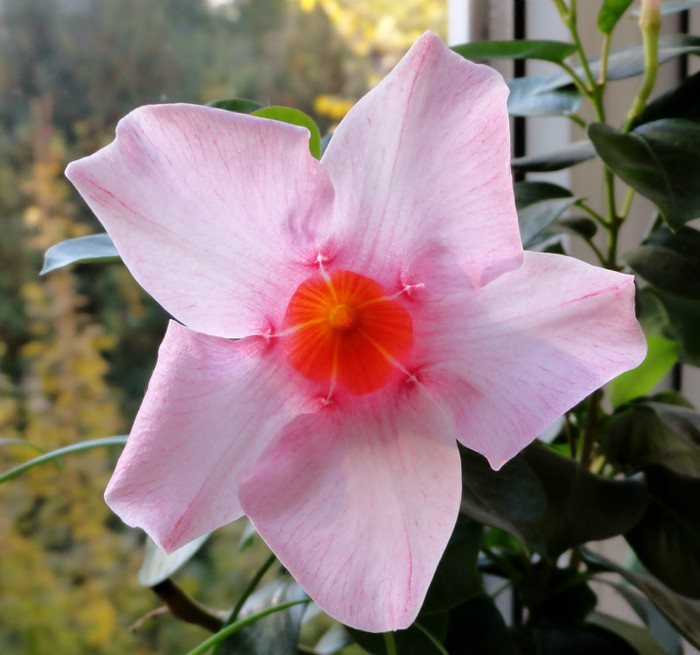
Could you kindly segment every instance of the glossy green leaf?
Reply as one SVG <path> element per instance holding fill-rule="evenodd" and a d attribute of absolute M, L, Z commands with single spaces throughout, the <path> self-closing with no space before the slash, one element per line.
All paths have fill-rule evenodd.
<path fill-rule="evenodd" d="M 649 502 L 643 518 L 625 536 L 641 562 L 649 571 L 670 588 L 680 594 L 694 598 L 700 598 L 700 515 L 697 500 L 700 496 L 700 478 L 680 475 L 663 466 L 645 468 L 649 495 Z"/>
<path fill-rule="evenodd" d="M 44 264 L 40 274 L 45 274 L 51 271 L 76 263 L 87 263 L 119 260 L 119 255 L 110 238 L 106 233 L 65 240 L 51 247 L 46 251 Z"/>
<path fill-rule="evenodd" d="M 647 492 L 644 485 L 638 480 L 614 480 L 595 475 L 570 458 L 561 456 L 543 445 L 536 442 L 523 451 L 523 456 L 539 479 L 545 491 L 547 504 L 540 527 L 546 547 L 546 554 L 552 561 L 569 548 L 592 541 L 608 538 L 631 530 L 644 515 L 647 502 Z"/>
<path fill-rule="evenodd" d="M 513 458 L 498 471 L 492 469 L 485 458 L 470 450 L 459 448 L 462 457 L 463 485 L 461 512 L 476 521 L 505 530 L 517 538 L 523 546 L 528 547 L 537 529 L 545 508 L 545 494 L 537 478 L 528 465 L 521 457 Z"/>
<path fill-rule="evenodd" d="M 461 515 L 458 520 L 447 547 L 441 559 L 428 591 L 422 610 L 427 613 L 441 612 L 461 603 L 470 598 L 483 592 L 481 577 L 477 567 L 477 561 L 481 545 L 482 525 Z"/>
<path fill-rule="evenodd" d="M 663 227 L 655 232 L 647 243 L 625 254 L 625 260 L 634 271 L 661 291 L 688 298 L 700 299 L 700 231 L 686 226 L 675 232 Z"/>
<path fill-rule="evenodd" d="M 559 63 L 576 52 L 576 46 L 566 42 L 550 40 L 519 40 L 515 41 L 480 41 L 463 44 L 451 47 L 454 51 L 466 58 L 475 61 L 502 59 L 528 59 L 549 61 L 555 63 Z"/>
<path fill-rule="evenodd" d="M 287 107 L 273 106 L 253 111 L 251 115 L 275 120 L 286 123 L 300 126 L 308 129 L 310 135 L 309 140 L 309 148 L 311 153 L 315 158 L 320 159 L 321 155 L 321 138 L 319 129 L 313 119 L 306 114 L 296 109 Z"/>
<path fill-rule="evenodd" d="M 639 593 L 631 586 L 627 584 L 611 584 L 616 591 L 626 601 L 635 613 L 642 621 L 650 633 L 668 655 L 683 655 L 683 646 L 681 638 L 678 632 L 666 618 L 647 597 Z"/>
<path fill-rule="evenodd" d="M 127 436 L 114 436 L 105 438 L 91 440 L 78 443 L 51 451 L 24 463 L 0 475 L 0 484 L 5 482 L 19 475 L 36 466 L 47 462 L 54 461 L 69 454 L 98 447 L 123 446 L 126 442 Z"/>
<path fill-rule="evenodd" d="M 689 408 L 655 402 L 644 402 L 633 404 L 608 419 L 604 424 L 600 444 L 603 453 L 618 471 L 631 473 L 656 465 L 666 467 L 682 475 L 700 476 L 700 414 Z"/>
<path fill-rule="evenodd" d="M 539 181 L 532 182 L 527 181 L 514 183 L 514 190 L 516 206 L 517 210 L 522 210 L 528 206 L 541 201 L 553 199 L 572 198 L 573 196 L 570 190 L 557 184 Z"/>
<path fill-rule="evenodd" d="M 700 121 L 700 105 L 697 101 L 700 96 L 700 71 L 691 76 L 669 91 L 663 94 L 647 105 L 639 122 L 649 122 L 666 118 L 682 118 L 698 122 Z"/>
<path fill-rule="evenodd" d="M 547 153 L 516 158 L 511 161 L 511 166 L 513 170 L 529 172 L 546 172 L 562 170 L 591 159 L 595 157 L 596 153 L 594 148 L 590 141 L 586 140 L 581 140 L 568 145 L 562 148 Z"/>
<path fill-rule="evenodd" d="M 600 31 L 604 34 L 611 34 L 615 26 L 634 0 L 604 0 L 599 11 L 597 22 Z"/>
<path fill-rule="evenodd" d="M 645 359 L 638 367 L 623 374 L 614 379 L 609 386 L 610 399 L 612 404 L 616 408 L 636 398 L 649 394 L 654 388 L 669 372 L 678 359 L 678 345 L 675 341 L 659 336 L 647 336 L 647 354 Z"/>
<path fill-rule="evenodd" d="M 144 561 L 139 571 L 138 580 L 141 585 L 150 587 L 156 585 L 170 577 L 195 554 L 208 538 L 208 534 L 198 538 L 169 554 L 157 546 L 150 538 L 146 539 Z"/>
<path fill-rule="evenodd" d="M 582 102 L 582 96 L 573 86 L 566 83 L 552 85 L 552 77 L 524 77 L 507 81 L 510 92 L 508 99 L 508 113 L 513 116 L 559 116 L 573 114 L 578 110 Z"/>
<path fill-rule="evenodd" d="M 682 362 L 691 364 L 695 366 L 700 366 L 700 331 L 698 327 L 700 323 L 700 301 L 681 297 L 663 292 L 653 288 L 645 288 L 647 298 L 654 297 L 659 301 L 668 319 L 665 329 L 665 334 L 679 343 L 679 357 Z"/>
<path fill-rule="evenodd" d="M 259 103 L 246 99 L 236 98 L 219 100 L 208 103 L 208 106 L 238 113 L 250 114 L 263 108 L 264 106 Z"/>
<path fill-rule="evenodd" d="M 587 549 L 582 549 L 582 555 L 589 566 L 600 571 L 612 571 L 617 573 L 638 589 L 657 607 L 685 638 L 697 648 L 700 648 L 700 601 L 687 598 L 669 589 L 649 575 L 631 571 Z"/>
<path fill-rule="evenodd" d="M 518 211 L 518 219 L 522 242 L 524 248 L 531 248 L 550 236 L 546 230 L 580 199 L 572 197 L 568 198 L 546 200 L 532 204 Z"/>
<path fill-rule="evenodd" d="M 302 604 L 295 604 L 282 611 L 276 612 L 249 625 L 242 628 L 218 644 L 212 655 L 246 655 L 261 653 L 273 653 L 277 655 L 296 655 L 300 628 L 306 605 Z M 237 624 L 272 608 L 278 608 L 290 603 L 299 603 L 307 599 L 305 592 L 291 577 L 286 576 L 275 580 L 262 587 L 248 598 L 239 615 Z"/>
<path fill-rule="evenodd" d="M 578 236 L 587 240 L 593 238 L 597 232 L 598 228 L 596 223 L 593 220 L 586 217 L 572 217 L 568 218 L 560 218 L 549 228 L 553 232 L 564 232 Z"/>
<path fill-rule="evenodd" d="M 665 1 L 660 3 L 660 11 L 661 15 L 667 15 L 684 11 L 696 6 L 700 5 L 700 0 L 663 0 Z M 640 9 L 636 9 L 631 12 L 634 16 L 640 16 Z"/>
<path fill-rule="evenodd" d="M 641 125 L 632 132 L 623 133 L 609 126 L 598 123 L 589 126 L 588 134 L 599 155 L 606 165 L 625 182 L 656 204 L 672 228 L 680 229 L 684 223 L 700 215 L 700 169 L 696 166 L 700 158 L 700 125 L 683 119 L 665 119 Z"/>
<path fill-rule="evenodd" d="M 590 624 L 601 627 L 620 636 L 627 643 L 640 655 L 669 655 L 669 653 L 658 643 L 647 629 L 622 620 L 616 617 L 598 612 L 594 612 L 589 619 Z"/>

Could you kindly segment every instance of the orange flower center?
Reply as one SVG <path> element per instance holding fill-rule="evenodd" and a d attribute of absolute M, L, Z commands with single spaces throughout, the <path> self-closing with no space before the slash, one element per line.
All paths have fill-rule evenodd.
<path fill-rule="evenodd" d="M 326 276 L 319 274 L 304 281 L 291 298 L 285 316 L 285 329 L 289 330 L 287 348 L 289 361 L 302 375 L 312 380 L 337 385 L 352 393 L 363 394 L 378 390 L 388 382 L 400 366 L 399 360 L 407 354 L 413 343 L 412 317 L 401 305 L 387 297 L 383 288 L 372 279 L 349 271 L 335 270 Z"/>

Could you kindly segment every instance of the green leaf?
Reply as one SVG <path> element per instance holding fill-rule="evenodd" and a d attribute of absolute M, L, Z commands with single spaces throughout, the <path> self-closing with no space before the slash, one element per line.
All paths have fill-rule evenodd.
<path fill-rule="evenodd" d="M 547 628 L 535 631 L 530 653 L 553 655 L 638 655 L 632 647 L 623 639 L 613 632 L 599 626 L 588 625 L 576 630 L 566 630 L 559 628 Z"/>
<path fill-rule="evenodd" d="M 208 103 L 208 106 L 238 113 L 250 114 L 263 108 L 265 105 L 246 99 L 234 98 L 232 99 L 224 99 Z"/>
<path fill-rule="evenodd" d="M 545 494 L 537 478 L 528 465 L 520 456 L 513 458 L 498 471 L 494 471 L 483 456 L 461 447 L 463 487 L 461 512 L 474 520 L 506 531 L 515 536 L 526 549 L 530 544 L 545 510 Z"/>
<path fill-rule="evenodd" d="M 453 50 L 464 57 L 474 61 L 501 59 L 528 59 L 549 61 L 555 63 L 559 63 L 576 52 L 576 46 L 566 42 L 550 40 L 520 40 L 516 41 L 486 41 L 474 42 L 453 46 Z"/>
<path fill-rule="evenodd" d="M 524 77 L 507 81 L 510 92 L 508 99 L 508 113 L 513 116 L 557 116 L 573 114 L 578 110 L 582 102 L 582 96 L 573 86 L 569 86 L 570 82 L 552 86 L 552 77 Z"/>
<path fill-rule="evenodd" d="M 625 259 L 633 271 L 662 291 L 687 298 L 700 299 L 700 232 L 685 225 L 675 233 L 664 226 L 655 232 L 646 244 L 638 247 L 625 255 Z"/>
<path fill-rule="evenodd" d="M 603 34 L 611 34 L 615 26 L 634 0 L 604 0 L 599 11 L 597 22 L 600 30 Z"/>
<path fill-rule="evenodd" d="M 597 232 L 597 225 L 593 220 L 586 217 L 572 217 L 568 218 L 560 218 L 553 224 L 550 230 L 554 232 L 567 232 L 588 240 L 593 238 Z"/>
<path fill-rule="evenodd" d="M 44 263 L 41 273 L 42 275 L 74 263 L 87 263 L 119 260 L 119 255 L 108 234 L 103 233 L 66 240 L 51 247 L 46 251 Z"/>
<path fill-rule="evenodd" d="M 271 119 L 286 123 L 304 127 L 310 132 L 309 147 L 311 153 L 315 158 L 320 159 L 321 155 L 321 138 L 319 129 L 313 119 L 306 114 L 296 109 L 285 107 L 274 106 L 262 108 L 252 112 L 253 116 Z"/>
<path fill-rule="evenodd" d="M 677 631 L 649 599 L 636 591 L 630 586 L 626 584 L 614 584 L 610 583 L 620 596 L 625 599 L 634 612 L 642 621 L 654 638 L 668 655 L 683 655 L 683 646 L 680 636 Z"/>
<path fill-rule="evenodd" d="M 301 624 L 306 607 L 303 602 L 308 599 L 302 588 L 289 575 L 271 582 L 258 590 L 248 598 L 239 615 L 239 620 L 234 625 L 271 609 L 280 608 L 291 603 L 296 603 L 283 610 L 260 619 L 242 628 L 218 644 L 212 655 L 249 655 L 255 653 L 273 653 L 277 655 L 296 655 Z"/>
<path fill-rule="evenodd" d="M 521 236 L 524 248 L 531 248 L 550 236 L 545 231 L 572 206 L 580 199 L 574 197 L 570 198 L 542 201 L 529 206 L 518 212 L 518 219 Z"/>
<path fill-rule="evenodd" d="M 662 306 L 668 319 L 665 329 L 666 334 L 677 341 L 679 345 L 679 357 L 682 362 L 691 364 L 695 366 L 700 366 L 700 331 L 698 327 L 700 323 L 700 301 L 681 297 L 671 294 L 665 293 L 653 288 L 649 287 L 643 291 L 647 292 L 647 302 L 650 297 L 656 298 Z"/>
<path fill-rule="evenodd" d="M 649 394 L 671 369 L 678 360 L 678 343 L 660 336 L 647 336 L 647 354 L 645 360 L 636 368 L 620 375 L 611 382 L 609 389 L 611 404 L 616 408 L 636 398 Z"/>
<path fill-rule="evenodd" d="M 577 545 L 618 535 L 631 530 L 643 516 L 647 501 L 647 491 L 639 480 L 612 480 L 595 475 L 583 467 L 575 460 L 559 455 L 543 445 L 536 442 L 523 451 L 523 456 L 538 477 L 545 491 L 547 506 L 540 526 L 546 545 L 546 556 L 553 561 L 565 551 Z"/>
<path fill-rule="evenodd" d="M 514 184 L 514 191 L 516 207 L 519 211 L 533 204 L 544 200 L 566 198 L 572 198 L 573 194 L 566 188 L 556 184 L 548 182 L 531 182 L 518 182 Z"/>
<path fill-rule="evenodd" d="M 700 478 L 680 475 L 664 467 L 656 466 L 645 469 L 649 495 L 649 504 L 641 521 L 624 536 L 644 566 L 661 581 L 677 593 L 694 598 L 700 598 L 700 513 L 697 506 L 697 500 L 700 496 Z"/>
<path fill-rule="evenodd" d="M 594 612 L 589 618 L 589 623 L 603 628 L 620 636 L 626 642 L 634 648 L 634 651 L 640 655 L 669 655 L 667 651 L 657 642 L 647 629 L 622 620 L 616 617 L 598 612 Z"/>
<path fill-rule="evenodd" d="M 666 118 L 682 118 L 696 122 L 700 122 L 700 103 L 696 102 L 700 94 L 700 71 L 686 79 L 679 85 L 655 99 L 644 110 L 640 122 L 650 122 Z"/>
<path fill-rule="evenodd" d="M 423 607 L 421 611 L 427 613 L 442 612 L 465 601 L 466 600 L 483 592 L 483 587 L 477 565 L 477 561 L 481 545 L 482 525 L 463 516 L 459 516 L 451 538 L 438 566 L 428 591 Z"/>
<path fill-rule="evenodd" d="M 157 546 L 150 538 L 146 539 L 144 561 L 138 573 L 138 580 L 141 585 L 150 587 L 158 584 L 170 577 L 196 553 L 208 538 L 210 534 L 206 534 L 192 541 L 173 552 L 169 554 Z"/>
<path fill-rule="evenodd" d="M 642 573 L 633 572 L 587 549 L 581 549 L 582 555 L 589 567 L 603 571 L 612 571 L 617 573 L 638 589 L 657 607 L 685 638 L 697 648 L 700 648 L 700 602 L 686 598 L 669 589 L 650 576 Z"/>
<path fill-rule="evenodd" d="M 585 620 L 595 607 L 597 602 L 597 596 L 590 588 L 585 578 L 574 568 L 552 568 L 547 564 L 540 562 L 533 569 L 535 578 L 530 582 L 533 588 L 541 589 L 542 601 L 538 606 L 537 612 L 542 622 L 569 630 L 574 630 L 583 626 Z"/>
<path fill-rule="evenodd" d="M 612 171 L 633 188 L 656 204 L 672 228 L 680 229 L 684 223 L 700 215 L 700 173 L 696 163 L 700 160 L 700 125 L 683 119 L 665 119 L 641 125 L 632 132 L 623 133 L 607 125 L 596 123 L 589 126 L 588 134 L 602 160 Z"/>
<path fill-rule="evenodd" d="M 667 15 L 687 10 L 695 6 L 700 5 L 700 0 L 681 0 L 677 1 L 671 0 L 666 0 L 660 4 L 660 11 L 661 15 Z M 640 9 L 634 9 L 631 13 L 635 16 L 640 16 Z"/>
<path fill-rule="evenodd" d="M 511 161 L 511 166 L 513 170 L 529 172 L 546 172 L 562 170 L 595 157 L 596 153 L 594 148 L 590 141 L 586 140 L 581 140 L 568 145 L 563 148 L 547 153 L 516 158 Z"/>
<path fill-rule="evenodd" d="M 126 442 L 127 436 L 114 436 L 104 438 L 81 442 L 49 452 L 22 464 L 0 475 L 0 484 L 1 484 L 13 478 L 38 465 L 55 460 L 69 454 L 97 447 L 118 446 L 123 446 Z"/>

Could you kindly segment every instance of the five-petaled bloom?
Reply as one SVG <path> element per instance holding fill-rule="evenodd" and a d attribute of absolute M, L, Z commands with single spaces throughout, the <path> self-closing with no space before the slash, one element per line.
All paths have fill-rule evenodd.
<path fill-rule="evenodd" d="M 106 494 L 107 502 L 127 524 L 140 527 L 169 552 L 245 513 L 274 552 L 321 608 L 346 624 L 374 632 L 402 628 L 413 622 L 455 523 L 460 503 L 461 475 L 457 441 L 483 454 L 499 468 L 580 399 L 643 359 L 645 344 L 633 314 L 633 278 L 562 256 L 522 252 L 510 175 L 506 85 L 493 69 L 467 62 L 427 32 L 382 83 L 360 100 L 337 129 L 321 162 L 310 156 L 305 128 L 199 106 L 164 105 L 139 108 L 120 122 L 115 141 L 97 153 L 70 165 L 67 174 L 106 228 L 135 279 L 180 322 L 169 325 L 146 396 Z"/>

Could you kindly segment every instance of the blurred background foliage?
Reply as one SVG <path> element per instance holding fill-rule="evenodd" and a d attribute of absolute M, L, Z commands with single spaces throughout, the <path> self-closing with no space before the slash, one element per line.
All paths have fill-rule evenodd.
<path fill-rule="evenodd" d="M 261 103 L 294 106 L 312 115 L 325 131 L 331 129 L 360 95 L 382 77 L 425 28 L 445 34 L 445 0 L 208 0 L 0 0 L 0 470 L 7 469 L 39 453 L 83 440 L 127 432 L 146 386 L 167 318 L 138 288 L 122 265 L 80 266 L 38 277 L 43 253 L 53 243 L 100 230 L 62 175 L 68 161 L 90 153 L 111 140 L 117 119 L 139 104 L 178 101 L 204 103 L 227 97 L 246 97 Z M 163 653 L 181 652 L 201 641 L 206 632 L 168 617 L 147 618 L 134 633 L 130 627 L 159 604 L 149 590 L 138 586 L 136 574 L 143 556 L 142 536 L 121 526 L 101 499 L 117 453 L 99 449 L 64 458 L 59 466 L 45 465 L 0 486 L 0 651 L 3 655 Z M 213 607 L 228 608 L 265 555 L 254 548 L 239 552 L 236 541 L 241 525 L 220 530 L 178 576 L 178 583 Z"/>

